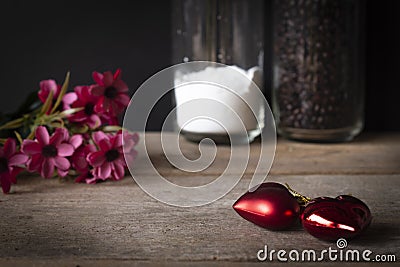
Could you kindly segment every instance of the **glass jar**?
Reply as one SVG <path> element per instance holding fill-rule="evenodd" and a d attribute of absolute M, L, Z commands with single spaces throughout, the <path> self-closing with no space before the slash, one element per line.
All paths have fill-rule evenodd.
<path fill-rule="evenodd" d="M 177 79 L 190 81 L 193 77 L 198 77 L 202 80 L 209 76 L 218 76 L 222 79 L 231 71 L 225 67 L 232 67 L 239 73 L 243 74 L 249 80 L 255 83 L 261 90 L 263 83 L 263 10 L 263 0 L 248 1 L 240 0 L 173 0 L 173 64 L 188 62 L 199 61 L 215 62 L 224 64 L 204 64 L 204 69 L 194 69 L 183 71 Z M 260 132 L 261 125 L 257 124 L 257 120 L 251 119 L 242 107 L 237 108 L 230 103 L 226 94 L 218 93 L 218 89 L 214 90 L 210 87 L 193 86 L 184 90 L 175 89 L 173 98 L 177 107 L 176 113 L 178 130 L 189 140 L 196 141 L 209 137 L 218 143 L 228 143 L 227 131 L 210 120 L 200 120 L 194 123 L 185 124 L 189 114 L 183 114 L 179 108 L 184 100 L 200 98 L 208 94 L 212 98 L 225 104 L 230 105 L 243 121 L 248 134 L 245 139 L 251 142 Z M 225 121 L 231 134 L 235 135 L 236 128 L 229 124 L 229 121 Z M 252 96 L 244 95 L 239 96 L 246 98 Z M 218 83 L 218 80 L 213 77 L 213 81 Z M 236 93 L 242 89 L 232 90 Z M 220 108 L 215 111 L 221 113 Z"/>
<path fill-rule="evenodd" d="M 301 1 L 287 0 L 274 0 L 273 9 L 274 14 L 273 33 L 273 85 L 272 100 L 273 110 L 277 124 L 278 133 L 288 138 L 307 141 L 333 142 L 350 140 L 360 133 L 363 127 L 364 98 L 363 43 L 363 2 L 358 0 L 305 0 Z"/>

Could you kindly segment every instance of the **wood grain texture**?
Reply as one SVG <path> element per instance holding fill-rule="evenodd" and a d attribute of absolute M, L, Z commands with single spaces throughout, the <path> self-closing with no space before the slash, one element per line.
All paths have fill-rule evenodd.
<path fill-rule="evenodd" d="M 365 134 L 348 143 L 319 144 L 311 143 L 302 143 L 279 138 L 274 161 L 270 173 L 278 175 L 281 174 L 395 174 L 400 173 L 400 134 L 389 133 L 387 134 Z M 152 161 L 160 173 L 167 177 L 184 176 L 189 174 L 175 168 L 169 163 L 164 154 L 162 148 L 159 134 L 151 133 L 146 135 L 146 147 Z M 211 166 L 207 169 L 197 174 L 202 175 L 216 175 L 221 174 L 226 167 L 230 156 L 230 148 L 227 146 L 218 146 L 217 157 Z M 249 174 L 253 173 L 259 158 L 260 145 L 257 141 L 251 144 L 250 159 L 245 173 Z M 185 156 L 190 159 L 195 159 L 199 157 L 199 153 L 198 144 L 186 142 L 182 137 L 181 148 Z M 171 157 L 180 158 L 178 154 L 172 154 Z M 243 151 L 242 157 L 245 159 L 246 155 Z M 149 170 L 143 170 L 144 174 Z"/>
<path fill-rule="evenodd" d="M 196 208 L 182 208 L 165 205 L 146 195 L 129 176 L 119 182 L 107 182 L 95 185 L 75 184 L 72 179 L 44 179 L 32 176 L 19 177 L 18 185 L 13 187 L 13 194 L 0 195 L 0 204 L 2 215 L 0 222 L 0 266 L 52 265 L 67 266 L 212 266 L 252 266 L 257 264 L 256 252 L 267 244 L 271 249 L 315 249 L 319 251 L 335 245 L 314 238 L 298 227 L 287 231 L 271 232 L 256 226 L 240 218 L 231 207 L 235 200 L 247 190 L 251 173 L 250 168 L 237 186 L 223 198 L 211 204 Z M 400 135 L 370 135 L 352 143 L 329 145 L 304 144 L 280 140 L 272 173 L 267 179 L 282 182 L 286 182 L 299 191 L 311 197 L 323 195 L 329 196 L 350 193 L 365 201 L 372 210 L 373 222 L 369 230 L 358 239 L 349 242 L 349 249 L 370 249 L 375 253 L 400 255 L 400 200 L 398 193 L 400 182 L 400 172 L 394 158 L 398 156 Z M 173 175 L 176 170 L 161 163 L 158 168 L 168 173 L 169 179 L 174 182 L 189 185 L 209 182 L 217 172 L 203 173 L 192 175 Z M 153 157 L 160 151 L 154 142 L 150 153 Z M 333 159 L 338 160 L 348 167 L 335 169 L 331 166 L 339 166 Z M 380 156 L 385 157 L 386 161 L 372 158 Z M 264 262 L 271 267 L 278 262 Z M 350 167 L 354 156 L 354 168 Z M 187 150 L 194 144 L 187 144 Z M 330 267 L 336 263 L 326 263 Z M 310 159 L 317 160 L 317 165 Z M 334 161 L 328 162 L 329 157 Z"/>

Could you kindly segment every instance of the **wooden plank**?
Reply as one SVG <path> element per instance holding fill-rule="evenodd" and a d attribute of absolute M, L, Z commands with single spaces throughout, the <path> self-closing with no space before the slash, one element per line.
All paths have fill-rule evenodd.
<path fill-rule="evenodd" d="M 334 262 L 317 262 L 303 263 L 305 262 L 290 264 L 291 263 L 270 262 L 266 263 L 254 262 L 240 262 L 218 261 L 179 262 L 177 261 L 150 261 L 121 260 L 115 259 L 92 259 L 70 258 L 64 258 L 60 259 L 0 259 L 0 266 L 5 267 L 24 267 L 29 266 L 42 267 L 46 266 L 69 267 L 73 266 L 80 267 L 101 267 L 105 266 L 122 267 L 162 267 L 166 266 L 183 267 L 207 267 L 211 266 L 220 267 L 258 267 L 261 265 L 266 265 L 270 267 L 278 266 L 278 267 L 290 265 L 291 266 L 309 266 L 314 267 L 322 266 L 326 267 L 337 266 L 342 263 Z M 361 262 L 352 262 L 350 266 L 355 267 L 382 266 L 382 264 Z M 398 266 L 398 263 L 392 263 L 391 266 Z"/>
<path fill-rule="evenodd" d="M 274 175 L 287 174 L 400 174 L 400 133 L 393 133 L 391 134 L 365 134 L 356 139 L 352 142 L 344 143 L 324 144 L 302 143 L 279 138 L 275 157 L 271 171 Z M 166 177 L 183 176 L 191 175 L 190 173 L 182 171 L 172 166 L 166 158 L 161 147 L 160 137 L 158 133 L 146 133 L 146 147 L 149 155 L 154 165 L 161 174 Z M 215 176 L 221 174 L 226 167 L 230 156 L 230 148 L 227 146 L 218 146 L 217 157 L 210 167 L 196 174 L 201 175 L 211 175 Z M 198 158 L 200 154 L 197 144 L 188 142 L 181 138 L 180 142 L 183 154 L 190 159 L 194 159 Z M 251 146 L 251 154 L 245 174 L 252 174 L 258 162 L 260 148 L 259 143 L 255 142 Z M 138 159 L 136 171 L 141 174 L 150 174 L 152 171 L 148 168 L 141 169 L 140 159 Z M 178 153 L 172 153 L 169 157 L 177 159 L 181 157 Z M 174 135 L 166 133 L 167 140 L 173 140 Z M 246 161 L 246 155 L 244 152 L 239 154 Z M 139 151 L 145 151 L 142 143 Z M 236 173 L 242 173 L 239 168 Z"/>
<path fill-rule="evenodd" d="M 72 179 L 53 179 L 47 180 L 32 176 L 20 177 L 18 185 L 14 186 L 12 195 L 0 195 L 1 216 L 0 225 L 0 266 L 52 265 L 63 266 L 79 265 L 84 266 L 162 266 L 166 265 L 183 266 L 252 266 L 258 263 L 256 257 L 257 251 L 267 245 L 272 249 L 314 249 L 318 251 L 336 245 L 315 239 L 299 227 L 284 232 L 273 232 L 257 227 L 238 216 L 231 207 L 235 200 L 246 191 L 256 163 L 258 144 L 253 142 L 250 163 L 242 180 L 229 194 L 214 203 L 198 208 L 181 208 L 168 206 L 149 197 L 128 177 L 120 182 L 110 182 L 94 185 L 74 184 Z M 374 218 L 370 229 L 360 238 L 349 242 L 349 249 L 369 249 L 376 253 L 400 255 L 399 223 L 400 199 L 397 192 L 400 184 L 400 167 L 398 162 L 400 149 L 400 134 L 363 134 L 352 143 L 326 144 L 308 144 L 279 139 L 275 161 L 268 180 L 287 182 L 295 189 L 311 197 L 324 195 L 333 196 L 350 193 L 365 201 L 370 207 Z M 195 174 L 189 174 L 172 167 L 161 153 L 158 134 L 148 133 L 149 153 L 157 169 L 171 181 L 177 184 L 188 186 L 205 184 L 213 180 L 223 169 L 229 158 L 229 147 L 219 146 L 216 160 L 209 169 Z M 183 140 L 181 145 L 185 154 L 192 159 L 199 155 L 197 145 Z M 152 177 L 152 172 L 141 167 L 140 157 L 136 163 L 136 170 L 144 176 Z M 271 266 L 276 266 L 277 262 L 266 262 Z M 336 264 L 327 262 L 327 267 Z M 143 156 L 143 146 L 139 152 Z"/>
<path fill-rule="evenodd" d="M 8 262 L 15 263 L 33 260 L 41 264 L 39 260 L 76 259 L 84 261 L 103 260 L 106 266 L 108 260 L 158 262 L 170 261 L 195 266 L 197 262 L 220 263 L 222 267 L 227 262 L 256 262 L 256 252 L 267 244 L 271 249 L 312 249 L 321 250 L 335 245 L 314 238 L 299 228 L 280 232 L 267 231 L 252 224 L 239 217 L 231 207 L 235 200 L 246 191 L 249 180 L 247 175 L 228 195 L 212 204 L 196 208 L 183 208 L 167 206 L 149 197 L 129 177 L 120 182 L 108 182 L 95 185 L 74 184 L 72 180 L 47 180 L 36 177 L 25 177 L 20 179 L 12 194 L 0 196 L 2 215 L 0 222 L 0 251 L 1 265 Z M 361 238 L 348 242 L 351 249 L 369 249 L 376 253 L 391 253 L 400 256 L 399 223 L 400 199 L 397 194 L 400 183 L 399 175 L 272 175 L 268 179 L 283 182 L 288 182 L 292 187 L 305 194 L 314 197 L 322 195 L 333 196 L 344 193 L 351 193 L 363 200 L 370 206 L 374 219 L 370 229 Z M 175 181 L 185 178 L 187 183 L 194 183 L 209 177 L 199 176 L 182 177 L 178 176 L 170 179 Z"/>

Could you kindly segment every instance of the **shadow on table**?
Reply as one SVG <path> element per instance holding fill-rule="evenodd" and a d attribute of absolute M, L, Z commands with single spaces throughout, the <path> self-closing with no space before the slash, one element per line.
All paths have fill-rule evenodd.
<path fill-rule="evenodd" d="M 373 224 L 373 222 L 368 230 L 359 237 L 351 241 L 352 244 L 357 245 L 368 246 L 372 246 L 377 247 L 377 245 L 382 246 L 388 243 L 392 243 L 393 245 L 394 240 L 398 238 L 400 231 L 398 225 L 382 224 Z"/>
<path fill-rule="evenodd" d="M 389 143 L 393 142 L 398 139 L 398 133 L 396 132 L 362 132 L 361 134 L 357 136 L 351 141 L 348 143 L 363 144 L 371 144 L 376 142 L 383 143 Z"/>

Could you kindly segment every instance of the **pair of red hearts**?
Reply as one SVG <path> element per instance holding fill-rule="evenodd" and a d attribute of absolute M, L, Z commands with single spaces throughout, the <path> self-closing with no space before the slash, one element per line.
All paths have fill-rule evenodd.
<path fill-rule="evenodd" d="M 255 191 L 251 190 L 243 195 L 234 203 L 233 207 L 237 213 L 245 219 L 250 221 L 259 226 L 272 230 L 283 230 L 291 227 L 300 219 L 304 229 L 312 235 L 318 238 L 326 240 L 335 240 L 339 238 L 354 238 L 364 231 L 369 225 L 372 218 L 371 213 L 367 205 L 357 198 L 347 195 L 341 195 L 335 198 L 325 197 L 319 197 L 314 199 L 310 199 L 299 194 L 290 188 L 278 183 L 272 182 L 262 183 Z"/>

